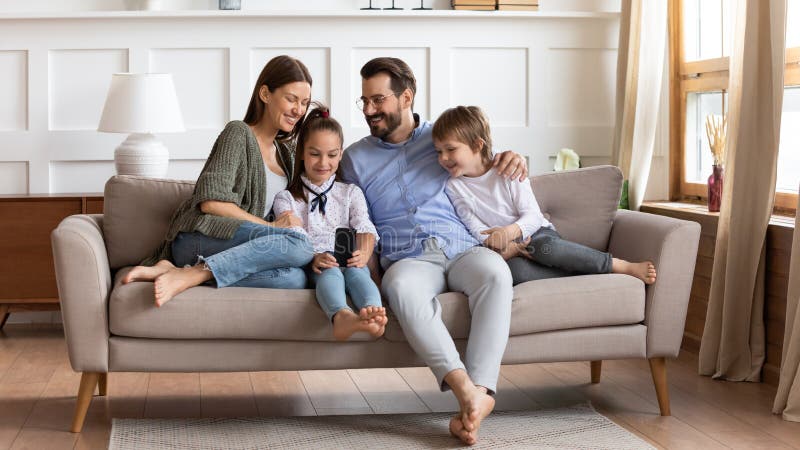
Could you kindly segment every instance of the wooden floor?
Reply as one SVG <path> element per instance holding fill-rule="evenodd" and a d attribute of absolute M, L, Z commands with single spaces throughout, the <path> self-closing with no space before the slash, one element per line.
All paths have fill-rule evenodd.
<path fill-rule="evenodd" d="M 11 448 L 84 449 L 107 448 L 111 417 L 211 417 L 405 413 L 455 411 L 456 404 L 451 394 L 439 392 L 431 372 L 425 368 L 331 371 L 176 374 L 109 373 L 108 397 L 94 397 L 82 434 L 68 433 L 80 377 L 70 369 L 62 330 L 11 325 L 0 334 L 0 449 Z M 718 448 L 800 448 L 800 424 L 787 422 L 770 413 L 775 389 L 761 384 L 720 382 L 696 375 L 696 357 L 688 353 L 667 364 L 673 417 L 660 417 L 647 361 L 604 361 L 601 383 L 589 385 L 589 363 L 564 363 L 506 366 L 502 368 L 496 407 L 501 410 L 548 408 L 590 401 L 601 413 L 659 448 L 687 448 L 708 450 Z"/>

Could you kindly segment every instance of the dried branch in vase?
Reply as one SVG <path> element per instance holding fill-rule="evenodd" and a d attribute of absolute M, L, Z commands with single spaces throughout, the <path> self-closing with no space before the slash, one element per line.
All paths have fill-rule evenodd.
<path fill-rule="evenodd" d="M 724 116 L 708 115 L 706 118 L 706 130 L 708 142 L 713 156 L 713 165 L 721 165 L 724 163 L 725 151 L 725 143 L 727 128 L 727 118 Z"/>

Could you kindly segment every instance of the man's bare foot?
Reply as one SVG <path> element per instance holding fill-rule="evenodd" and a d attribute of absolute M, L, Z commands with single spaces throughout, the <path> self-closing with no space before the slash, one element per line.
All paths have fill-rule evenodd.
<path fill-rule="evenodd" d="M 213 278 L 213 275 L 211 271 L 203 269 L 201 265 L 196 265 L 188 268 L 173 268 L 158 276 L 155 280 L 154 288 L 155 296 L 155 304 L 158 308 L 163 305 L 175 296 L 189 288 L 199 285 Z"/>
<path fill-rule="evenodd" d="M 387 320 L 385 316 L 381 320 L 377 317 L 371 322 L 362 318 L 351 310 L 347 309 L 342 309 L 335 314 L 333 320 L 333 334 L 336 339 L 342 341 L 347 339 L 355 333 L 361 331 L 367 332 L 374 337 L 379 337 L 384 333 Z"/>
<path fill-rule="evenodd" d="M 460 415 L 457 415 L 450 419 L 449 430 L 451 435 L 459 439 L 463 442 L 468 445 L 474 445 L 477 441 L 477 433 L 470 432 L 465 429 Z"/>
<path fill-rule="evenodd" d="M 153 266 L 136 266 L 129 272 L 125 276 L 122 280 L 123 285 L 136 281 L 153 281 L 159 276 L 176 267 L 168 260 L 160 260 Z"/>
<path fill-rule="evenodd" d="M 630 275 L 638 278 L 648 285 L 653 284 L 656 280 L 657 275 L 655 266 L 652 262 L 648 261 L 633 263 L 620 259 L 614 257 L 612 264 L 612 272 L 617 273 Z"/>
<path fill-rule="evenodd" d="M 445 380 L 452 389 L 458 400 L 460 407 L 460 413 L 451 419 L 449 427 L 452 434 L 460 439 L 467 445 L 473 445 L 477 442 L 479 429 L 482 421 L 491 413 L 495 405 L 495 399 L 487 394 L 486 388 L 475 386 L 464 370 L 456 369 L 446 375 Z"/>

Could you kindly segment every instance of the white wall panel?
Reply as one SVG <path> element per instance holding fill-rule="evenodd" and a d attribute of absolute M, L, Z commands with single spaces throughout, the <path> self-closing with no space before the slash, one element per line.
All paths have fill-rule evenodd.
<path fill-rule="evenodd" d="M 489 114 L 497 149 L 512 149 L 528 157 L 535 173 L 551 170 L 550 157 L 563 147 L 574 147 L 587 163 L 606 162 L 611 152 L 618 15 L 602 13 L 464 14 L 445 12 L 345 12 L 215 13 L 211 12 L 109 13 L 30 15 L 23 20 L 0 15 L 0 83 L 3 99 L 16 97 L 0 106 L 0 162 L 23 163 L 27 170 L 3 168 L 15 176 L 0 186 L 0 193 L 101 191 L 108 176 L 113 175 L 113 148 L 126 137 L 95 131 L 112 73 L 127 70 L 172 73 L 188 131 L 161 135 L 171 154 L 170 178 L 194 179 L 227 120 L 242 118 L 256 77 L 268 59 L 284 52 L 304 61 L 314 76 L 313 97 L 329 104 L 344 127 L 345 145 L 368 134 L 362 112 L 354 105 L 361 92 L 360 67 L 374 56 L 395 56 L 408 62 L 417 77 L 418 87 L 415 109 L 423 119 L 433 119 L 445 108 L 459 104 L 478 104 Z M 384 32 L 402 28 L 403 33 Z"/>
<path fill-rule="evenodd" d="M 255 84 L 261 71 L 269 60 L 277 56 L 285 54 L 298 59 L 304 63 L 309 70 L 313 81 L 312 92 L 312 100 L 319 101 L 330 106 L 330 53 L 328 48 L 260 48 L 251 50 L 250 65 L 250 81 L 249 85 L 251 89 Z"/>
<path fill-rule="evenodd" d="M 548 125 L 553 126 L 614 126 L 617 49 L 569 48 L 554 48 L 549 50 L 548 79 L 546 89 L 549 94 L 548 103 Z"/>
<path fill-rule="evenodd" d="M 360 70 L 365 63 L 374 58 L 388 56 L 399 58 L 407 63 L 416 77 L 417 91 L 415 99 L 414 110 L 424 119 L 429 119 L 429 100 L 428 91 L 429 69 L 429 48 L 386 48 L 356 48 L 352 49 L 351 66 L 351 89 L 350 93 L 351 115 L 351 127 L 367 129 L 362 111 L 356 106 L 355 102 L 361 95 L 361 83 Z"/>
<path fill-rule="evenodd" d="M 27 51 L 0 51 L 0 100 L 0 131 L 14 131 L 27 129 Z"/>
<path fill-rule="evenodd" d="M 526 48 L 456 48 L 451 51 L 450 88 L 450 105 L 479 105 L 489 118 L 493 127 L 524 127 L 528 125 L 528 102 L 530 97 L 528 89 L 528 60 Z"/>
<path fill-rule="evenodd" d="M 8 162 L 0 162 L 0 193 L 5 194 L 24 194 L 28 193 L 28 162 L 6 161 Z"/>
<path fill-rule="evenodd" d="M 67 49 L 63 50 L 52 50 L 49 54 L 49 130 L 96 130 L 99 122 L 112 74 L 128 71 L 128 52 L 124 49 L 88 49 L 74 50 Z M 96 45 L 103 45 L 99 41 Z"/>
<path fill-rule="evenodd" d="M 172 73 L 184 120 L 187 129 L 220 129 L 229 121 L 229 80 L 228 71 L 229 57 L 227 49 L 212 48 L 194 49 L 155 49 L 150 51 L 150 71 L 160 73 Z"/>
<path fill-rule="evenodd" d="M 114 161 L 50 161 L 50 187 L 52 192 L 64 193 L 79 192 L 91 193 L 96 192 L 103 192 L 106 181 L 115 174 Z"/>

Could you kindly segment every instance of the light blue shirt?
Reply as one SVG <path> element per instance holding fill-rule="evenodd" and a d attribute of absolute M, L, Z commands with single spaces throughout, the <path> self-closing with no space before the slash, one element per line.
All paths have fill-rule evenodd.
<path fill-rule="evenodd" d="M 432 137 L 432 123 L 420 122 L 406 142 L 398 144 L 389 143 L 372 136 L 365 137 L 349 146 L 344 153 L 340 166 L 343 179 L 360 187 L 366 196 L 372 220 L 378 231 L 381 244 L 381 256 L 393 261 L 422 254 L 422 241 L 434 236 L 448 258 L 452 258 L 470 248 L 479 244 L 471 235 L 456 213 L 444 190 L 450 174 L 439 165 Z"/>

